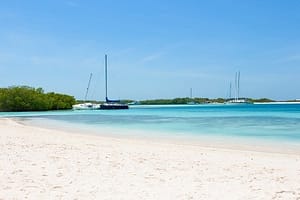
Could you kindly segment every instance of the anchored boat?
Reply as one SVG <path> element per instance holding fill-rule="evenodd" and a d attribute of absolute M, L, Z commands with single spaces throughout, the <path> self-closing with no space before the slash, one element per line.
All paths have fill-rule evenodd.
<path fill-rule="evenodd" d="M 90 75 L 88 84 L 85 96 L 84 103 L 78 104 L 73 105 L 72 108 L 75 110 L 93 110 L 98 109 L 100 108 L 100 104 L 90 103 L 92 102 L 87 102 L 86 103 L 88 94 L 91 81 L 92 77 L 92 72 Z"/>
<path fill-rule="evenodd" d="M 130 107 L 126 104 L 120 102 L 122 101 L 118 100 L 111 100 L 108 98 L 107 75 L 107 55 L 105 55 L 105 90 L 106 102 L 100 105 L 100 109 L 107 110 L 123 109 L 127 109 Z"/>
<path fill-rule="evenodd" d="M 245 98 L 241 98 L 239 97 L 240 95 L 240 71 L 238 71 L 235 75 L 235 83 L 234 88 L 235 86 L 234 90 L 235 96 L 234 98 L 231 98 L 231 94 L 232 86 L 230 82 L 230 84 L 229 99 L 224 103 L 227 104 L 251 104 L 253 103 L 249 101 L 249 100 Z"/>

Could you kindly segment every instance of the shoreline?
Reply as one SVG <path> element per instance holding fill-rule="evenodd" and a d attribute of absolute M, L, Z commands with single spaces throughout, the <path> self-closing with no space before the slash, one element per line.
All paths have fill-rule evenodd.
<path fill-rule="evenodd" d="M 291 154 L 300 154 L 300 143 L 292 143 L 289 141 L 260 140 L 251 138 L 240 138 L 232 136 L 222 136 L 216 135 L 212 136 L 204 135 L 187 135 L 183 132 L 179 134 L 170 133 L 162 131 L 144 130 L 139 129 L 117 128 L 104 127 L 90 128 L 79 126 L 72 126 L 73 124 L 54 120 L 44 119 L 37 121 L 36 119 L 32 119 L 23 121 L 22 118 L 9 118 L 26 126 L 31 126 L 53 130 L 57 130 L 70 133 L 70 134 L 91 135 L 108 138 L 131 140 L 139 140 L 145 142 L 149 142 L 149 141 L 158 143 L 175 144 L 191 146 L 197 146 L 207 148 L 212 148 L 234 150 L 250 151 L 270 153 Z"/>
<path fill-rule="evenodd" d="M 161 141 L 126 138 L 109 137 L 90 134 L 80 134 L 26 125 L 17 122 L 12 119 L 0 118 L 0 125 L 1 130 L 0 139 L 0 173 L 4 175 L 0 180 L 0 199 L 63 199 L 67 198 L 90 199 L 218 199 L 295 199 L 300 198 L 300 155 L 228 149 L 195 145 L 168 143 Z"/>

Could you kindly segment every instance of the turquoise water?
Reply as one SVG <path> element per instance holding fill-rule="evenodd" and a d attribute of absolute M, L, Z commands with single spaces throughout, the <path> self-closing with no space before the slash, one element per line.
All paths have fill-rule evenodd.
<path fill-rule="evenodd" d="M 300 104 L 251 104 L 249 105 L 193 105 L 171 106 L 136 106 L 132 107 L 128 110 L 104 110 L 82 111 L 67 111 L 45 112 L 7 113 L 0 113 L 0 116 L 7 117 L 18 117 L 29 120 L 54 120 L 71 125 L 92 128 L 95 130 L 110 127 L 121 129 L 140 130 L 154 131 L 158 134 L 164 133 L 169 135 L 192 136 L 232 137 L 236 138 L 251 139 L 274 141 L 289 141 L 300 144 Z"/>

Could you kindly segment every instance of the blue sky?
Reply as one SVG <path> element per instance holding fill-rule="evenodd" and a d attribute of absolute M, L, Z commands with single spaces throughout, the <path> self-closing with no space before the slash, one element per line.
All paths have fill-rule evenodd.
<path fill-rule="evenodd" d="M 193 95 L 199 97 L 227 97 L 229 92 L 229 84 L 234 81 L 235 71 L 241 71 L 241 96 L 258 98 L 265 97 L 276 99 L 291 99 L 300 98 L 300 1 L 296 0 L 283 1 L 279 0 L 214 0 L 210 1 L 194 0 L 130 0 L 126 1 L 116 0 L 45 0 L 41 1 L 31 0 L 0 1 L 0 87 L 15 85 L 26 85 L 44 88 L 47 92 L 52 91 L 70 94 L 83 100 L 88 81 L 89 74 L 93 73 L 89 96 L 90 99 L 104 100 L 104 54 L 108 54 L 109 62 L 109 98 L 135 99 L 172 98 L 189 96 L 190 88 L 193 88 Z"/>

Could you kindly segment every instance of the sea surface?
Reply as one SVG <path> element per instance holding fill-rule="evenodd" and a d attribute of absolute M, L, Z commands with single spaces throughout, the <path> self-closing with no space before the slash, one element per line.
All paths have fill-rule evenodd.
<path fill-rule="evenodd" d="M 64 126 L 70 128 L 84 128 L 96 131 L 105 128 L 112 128 L 120 130 L 126 130 L 124 134 L 132 133 L 141 136 L 154 136 L 187 137 L 199 138 L 204 137 L 233 139 L 254 140 L 284 143 L 288 143 L 300 145 L 300 104 L 247 104 L 243 105 L 208 104 L 204 105 L 187 105 L 145 106 L 133 106 L 126 110 L 97 110 L 75 111 L 71 110 L 67 111 L 36 112 L 6 113 L 0 112 L 0 117 L 16 117 L 20 120 L 24 120 L 32 123 L 47 124 L 50 126 Z"/>

